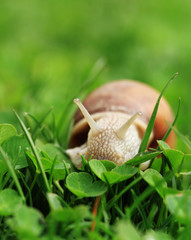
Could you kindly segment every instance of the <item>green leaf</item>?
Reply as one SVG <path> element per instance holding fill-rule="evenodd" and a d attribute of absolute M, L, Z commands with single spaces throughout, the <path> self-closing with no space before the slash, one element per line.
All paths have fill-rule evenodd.
<path fill-rule="evenodd" d="M 53 179 L 56 180 L 61 181 L 59 180 L 64 180 L 66 176 L 66 172 L 65 165 L 60 166 L 56 165 L 53 171 L 53 175 L 52 173 L 53 177 Z M 50 172 L 49 170 L 48 172 Z"/>
<path fill-rule="evenodd" d="M 0 143 L 1 145 L 4 141 L 13 136 L 16 136 L 17 135 L 17 131 L 15 127 L 13 125 L 9 124 L 0 124 Z"/>
<path fill-rule="evenodd" d="M 116 229 L 116 238 L 114 239 L 119 240 L 141 240 L 142 238 L 139 232 L 138 231 L 129 221 L 125 220 L 122 220 L 117 224 Z"/>
<path fill-rule="evenodd" d="M 102 174 L 101 179 L 102 181 L 107 182 L 110 184 L 114 184 L 119 182 L 124 180 L 122 178 L 121 180 L 121 175 L 117 173 L 113 172 L 106 172 Z"/>
<path fill-rule="evenodd" d="M 64 162 L 60 162 L 56 160 L 53 171 L 53 178 L 56 180 L 61 180 L 65 179 L 66 173 L 65 165 Z M 50 173 L 53 162 L 53 159 L 47 158 L 41 158 L 41 160 L 43 167 L 45 171 L 46 172 Z M 34 162 L 36 166 L 37 168 L 37 164 Z"/>
<path fill-rule="evenodd" d="M 22 199 L 14 190 L 10 189 L 7 189 L 0 191 L 0 215 L 3 216 L 8 216 L 13 214 L 18 207 L 18 206 L 22 205 Z"/>
<path fill-rule="evenodd" d="M 188 172 L 186 171 L 182 172 L 179 173 L 179 174 L 181 185 L 182 186 L 181 189 L 185 190 L 190 189 L 191 183 L 191 171 Z"/>
<path fill-rule="evenodd" d="M 2 157 L 0 152 L 0 173 L 3 174 L 7 172 L 8 170 L 7 165 L 4 160 L 1 159 Z"/>
<path fill-rule="evenodd" d="M 70 168 L 70 164 L 64 162 L 63 157 L 62 160 L 60 160 L 56 159 L 53 170 L 53 176 L 54 180 L 61 180 L 65 179 L 66 175 L 66 167 L 69 168 Z M 46 155 L 46 157 L 41 157 L 40 156 L 40 160 L 42 164 L 43 168 L 45 172 L 50 173 L 51 171 L 52 165 L 54 161 L 54 159 L 49 157 L 49 155 L 47 153 L 43 152 L 43 155 Z M 27 151 L 26 153 L 33 162 L 36 168 L 37 172 L 41 172 L 40 171 L 38 167 L 38 164 L 35 157 L 31 151 Z M 39 156 L 42 155 L 42 151 L 41 154 L 39 152 Z"/>
<path fill-rule="evenodd" d="M 78 173 L 74 172 L 74 173 L 69 174 L 66 179 L 66 185 L 67 187 L 72 193 L 81 198 L 84 197 L 93 197 L 98 196 L 104 194 L 107 190 L 107 185 L 104 183 L 100 181 L 96 181 L 94 183 L 92 177 L 90 174 L 83 172 Z"/>
<path fill-rule="evenodd" d="M 98 160 L 93 159 L 89 161 L 89 165 L 91 169 L 95 174 L 98 178 L 102 179 L 102 173 L 108 172 L 107 171 L 103 163 L 99 160 Z"/>
<path fill-rule="evenodd" d="M 136 174 L 138 170 L 137 168 L 132 166 L 123 164 L 124 165 L 117 166 L 116 168 L 112 169 L 112 171 L 111 172 L 107 172 L 103 174 L 102 175 L 102 180 L 105 181 L 106 181 L 104 177 L 104 175 L 107 179 L 107 181 L 111 184 L 112 184 L 126 180 L 130 178 Z"/>
<path fill-rule="evenodd" d="M 156 157 L 150 166 L 150 168 L 157 170 L 159 172 L 160 172 L 162 163 L 162 157 L 158 157 L 157 159 Z"/>
<path fill-rule="evenodd" d="M 90 160 L 89 163 L 91 169 L 95 174 L 96 176 L 102 180 L 102 181 L 107 182 L 110 184 L 112 184 L 126 180 L 130 178 L 136 174 L 137 170 L 138 169 L 130 165 L 125 165 L 125 164 L 118 166 L 109 171 L 108 172 L 104 165 L 100 160 L 98 160 L 92 159 L 94 160 Z M 113 167 L 113 165 L 111 166 Z"/>
<path fill-rule="evenodd" d="M 114 162 L 107 160 L 99 160 L 101 163 L 102 161 L 102 163 L 108 172 L 109 171 L 110 171 L 117 166 Z"/>
<path fill-rule="evenodd" d="M 175 194 L 170 194 L 165 197 L 165 202 L 169 210 L 176 218 L 179 222 L 191 226 L 191 191 L 186 191 L 181 193 Z"/>
<path fill-rule="evenodd" d="M 11 162 L 15 169 L 20 169 L 25 167 L 28 166 L 28 165 L 25 154 L 25 149 L 30 147 L 26 139 L 22 136 L 14 136 L 10 138 L 3 143 L 2 146 L 3 149 L 9 157 L 11 161 Z M 0 157 L 1 159 L 1 155 Z"/>
<path fill-rule="evenodd" d="M 165 193 L 165 189 L 167 188 L 167 184 L 163 177 L 162 176 L 159 172 L 153 169 L 147 169 L 147 170 L 141 173 L 141 174 L 143 178 L 150 186 L 154 187 L 157 192 L 158 192 L 161 197 L 164 197 Z"/>
<path fill-rule="evenodd" d="M 183 160 L 182 166 L 181 167 L 181 171 L 184 172 L 191 172 L 191 154 L 185 154 Z"/>
<path fill-rule="evenodd" d="M 191 142 L 187 136 L 184 136 L 181 132 L 177 130 L 177 128 L 170 126 L 175 133 L 179 138 L 180 139 L 182 140 L 187 147 L 191 150 Z"/>
<path fill-rule="evenodd" d="M 157 142 L 160 149 L 161 150 L 163 150 L 170 149 L 169 145 L 164 141 L 162 140 L 158 140 Z"/>
<path fill-rule="evenodd" d="M 145 152 L 137 154 L 133 159 L 127 161 L 125 164 L 130 164 L 135 166 L 136 165 L 143 163 L 156 157 L 163 152 L 161 151 L 158 151 L 154 152 Z"/>
<path fill-rule="evenodd" d="M 116 167 L 117 168 L 112 169 L 112 172 L 120 174 L 120 175 L 125 177 L 129 175 L 129 176 L 133 177 L 131 176 L 135 175 L 138 169 L 135 167 L 127 165 L 120 165 Z"/>
<path fill-rule="evenodd" d="M 181 230 L 179 233 L 178 238 L 178 240 L 190 240 L 191 233 L 191 229 L 190 226 L 188 226 L 182 229 Z"/>
<path fill-rule="evenodd" d="M 40 235 L 43 229 L 43 227 L 41 223 L 43 219 L 43 217 L 41 213 L 35 209 L 34 208 L 30 208 L 26 206 L 23 205 L 23 206 L 18 207 L 14 214 L 14 216 L 12 219 L 8 219 L 7 223 L 21 238 L 26 239 L 33 239 L 33 237 L 36 237 Z"/>
<path fill-rule="evenodd" d="M 57 194 L 51 193 L 47 193 L 47 198 L 49 205 L 52 210 L 54 210 L 62 208 L 62 206 Z"/>
<path fill-rule="evenodd" d="M 57 161 L 62 162 L 63 162 L 63 158 L 64 159 L 66 163 L 71 165 L 71 161 L 67 159 L 61 150 L 53 144 L 49 143 L 43 144 L 40 140 L 36 140 L 35 145 L 39 150 L 41 153 L 42 154 L 44 153 L 49 156 L 50 159 L 54 159 L 56 156 Z"/>
<path fill-rule="evenodd" d="M 49 144 L 44 144 L 38 140 L 34 143 L 36 143 L 36 147 L 37 146 L 41 156 L 46 156 L 46 161 L 44 158 L 44 162 L 42 162 L 43 165 L 45 169 L 47 169 L 49 173 L 49 171 L 52 167 L 53 162 L 55 158 L 57 158 L 56 159 L 53 171 L 53 178 L 56 180 L 61 180 L 65 178 L 66 174 L 66 167 L 69 169 L 71 169 L 72 163 L 71 165 L 71 161 L 67 159 L 61 150 L 59 149 L 53 144 L 47 143 Z M 46 168 L 45 166 L 46 163 Z"/>
<path fill-rule="evenodd" d="M 12 165 L 14 169 L 20 169 L 25 167 L 28 166 L 28 165 L 25 154 L 25 149 L 29 146 L 26 140 L 23 136 L 13 136 L 4 141 L 2 145 L 2 148 L 6 154 L 9 158 Z M 4 174 L 8 169 L 6 164 L 3 160 L 3 157 L 1 153 L 0 154 L 0 173 Z"/>
<path fill-rule="evenodd" d="M 163 152 L 164 156 L 168 159 L 173 169 L 173 170 L 178 171 L 180 170 L 180 168 L 184 155 L 184 153 L 178 150 L 170 149 L 165 149 Z"/>
<path fill-rule="evenodd" d="M 145 236 L 144 235 L 143 240 L 172 240 L 171 236 L 168 234 L 161 232 L 157 232 L 152 230 L 148 232 L 147 232 Z"/>
<path fill-rule="evenodd" d="M 48 217 L 48 220 L 51 220 L 52 218 L 57 221 L 69 224 L 69 223 L 74 222 L 79 222 L 86 218 L 91 218 L 91 215 L 88 206 L 80 205 L 73 208 L 61 208 L 53 210 Z"/>

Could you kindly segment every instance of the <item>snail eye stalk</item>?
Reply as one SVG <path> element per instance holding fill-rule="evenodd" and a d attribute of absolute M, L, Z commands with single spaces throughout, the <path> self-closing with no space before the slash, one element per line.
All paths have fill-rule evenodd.
<path fill-rule="evenodd" d="M 98 125 L 91 116 L 84 106 L 78 98 L 77 98 L 73 100 L 77 105 L 81 111 L 81 112 L 86 120 L 92 131 L 95 135 L 99 133 L 101 128 Z"/>
<path fill-rule="evenodd" d="M 131 118 L 126 121 L 128 122 L 124 122 L 126 123 L 122 125 L 116 132 L 117 136 L 121 139 L 124 139 L 127 131 L 132 124 L 133 124 L 136 119 L 142 115 L 142 113 L 140 112 L 138 112 L 134 114 Z"/>

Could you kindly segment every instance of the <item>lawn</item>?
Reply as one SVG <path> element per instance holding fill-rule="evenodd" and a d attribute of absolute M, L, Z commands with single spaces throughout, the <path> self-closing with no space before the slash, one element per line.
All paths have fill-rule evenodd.
<path fill-rule="evenodd" d="M 1 0 L 0 7 L 0 222 L 0 239 L 7 239 L 136 239 L 191 239 L 191 190 L 191 163 L 191 144 L 189 140 L 191 133 L 190 89 L 191 63 L 191 2 L 187 0 L 178 1 L 174 0 L 165 1 L 105 0 L 90 1 L 86 0 L 25 1 Z M 78 96 L 82 101 L 92 90 L 106 82 L 122 79 L 134 79 L 148 84 L 161 92 L 169 80 L 177 71 L 179 74 L 168 87 L 164 94 L 177 118 L 175 131 L 177 136 L 177 146 L 172 150 L 161 140 L 158 149 L 149 153 L 142 147 L 142 153 L 133 160 L 131 164 L 125 164 L 118 167 L 110 162 L 93 159 L 87 162 L 84 158 L 84 166 L 79 170 L 74 168 L 65 152 L 67 148 L 73 124 L 73 116 L 77 108 L 72 100 Z M 149 169 L 143 172 L 139 169 L 139 164 L 149 159 L 153 159 Z M 92 215 L 95 208 L 94 203 L 98 203 L 97 213 Z M 153 158 L 161 154 L 158 159 Z"/>

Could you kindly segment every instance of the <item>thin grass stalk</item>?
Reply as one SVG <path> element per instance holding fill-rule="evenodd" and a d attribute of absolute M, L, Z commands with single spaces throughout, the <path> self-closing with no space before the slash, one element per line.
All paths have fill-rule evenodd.
<path fill-rule="evenodd" d="M 153 111 L 149 122 L 142 141 L 139 149 L 139 153 L 145 151 L 147 147 L 151 133 L 153 129 L 155 120 L 157 113 L 160 101 L 165 91 L 171 82 L 174 80 L 178 73 L 175 73 L 170 79 L 165 86 L 162 91 L 158 98 L 157 102 L 156 103 Z"/>
<path fill-rule="evenodd" d="M 185 144 L 189 149 L 190 151 L 191 149 L 191 141 L 185 136 L 181 133 L 174 127 L 169 124 L 168 123 L 169 126 L 175 133 Z"/>
<path fill-rule="evenodd" d="M 133 211 L 137 208 L 142 201 L 149 196 L 152 192 L 156 191 L 154 188 L 150 187 L 149 187 L 137 198 L 136 199 L 132 205 L 129 210 L 132 216 Z"/>
<path fill-rule="evenodd" d="M 50 172 L 49 177 L 49 186 L 53 186 L 52 185 L 53 173 L 55 165 L 57 159 L 57 155 L 56 155 L 53 161 Z M 51 187 L 51 188 L 52 188 L 53 187 Z"/>
<path fill-rule="evenodd" d="M 33 206 L 32 195 L 29 187 L 23 177 L 23 174 L 20 172 L 17 173 L 20 175 L 22 181 L 28 192 L 28 193 L 26 197 L 26 201 L 27 200 L 27 196 L 29 196 L 29 205 L 32 207 Z"/>
<path fill-rule="evenodd" d="M 136 184 L 140 181 L 141 181 L 142 177 L 141 176 L 137 178 L 133 181 L 127 186 L 116 196 L 115 196 L 109 201 L 107 207 L 106 205 L 106 210 L 108 210 L 114 205 L 116 201 L 118 201 L 120 197 L 124 194 Z"/>
<path fill-rule="evenodd" d="M 45 114 L 42 118 L 41 120 L 36 122 L 36 125 L 33 131 L 33 135 L 35 136 L 38 129 L 39 127 L 40 129 L 42 125 L 45 120 L 52 111 L 53 109 L 53 107 L 51 107 Z M 31 117 L 33 115 L 29 114 L 27 114 Z M 34 120 L 34 117 L 33 118 Z"/>
<path fill-rule="evenodd" d="M 144 226 L 145 229 L 149 229 L 148 228 L 147 218 L 144 210 L 141 204 L 137 206 L 137 208 L 142 218 Z M 135 203 L 137 200 L 138 199 L 140 198 L 138 197 L 137 196 L 134 190 L 132 189 L 131 188 L 131 192 Z"/>
<path fill-rule="evenodd" d="M 169 135 L 172 130 L 172 126 L 173 128 L 178 118 L 180 111 L 180 98 L 179 98 L 177 110 L 173 123 L 172 122 L 171 126 L 166 133 L 162 140 L 165 141 Z"/>
<path fill-rule="evenodd" d="M 10 160 L 9 159 L 9 158 L 4 151 L 0 145 L 0 152 L 2 155 L 3 159 L 5 162 L 14 181 L 19 193 L 25 203 L 26 200 L 21 186 L 15 171 L 12 165 Z"/>
<path fill-rule="evenodd" d="M 37 151 L 31 136 L 30 135 L 25 125 L 19 116 L 16 112 L 16 111 L 13 110 L 13 111 L 17 118 L 24 132 L 29 143 L 34 154 L 37 161 L 38 166 L 41 172 L 45 185 L 47 191 L 50 192 L 51 192 L 51 189 L 49 185 L 47 177 L 43 168 L 43 166 Z"/>
<path fill-rule="evenodd" d="M 1 183 L 0 188 L 0 189 L 4 189 L 6 185 L 9 180 L 9 179 L 11 176 L 10 172 L 7 172 L 4 178 L 4 174 L 2 174 L 1 180 L 0 185 Z M 2 180 L 3 178 L 3 182 Z"/>

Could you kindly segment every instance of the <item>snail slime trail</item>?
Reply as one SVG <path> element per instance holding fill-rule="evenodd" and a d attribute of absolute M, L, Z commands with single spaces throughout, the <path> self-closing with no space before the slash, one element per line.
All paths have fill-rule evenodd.
<path fill-rule="evenodd" d="M 72 132 L 69 147 L 66 151 L 75 167 L 79 169 L 82 165 L 81 154 L 87 159 L 89 159 L 91 155 L 94 158 L 100 160 L 109 160 L 119 165 L 124 163 L 135 156 L 138 152 L 142 139 L 156 102 L 160 94 L 153 88 L 143 83 L 131 80 L 119 80 L 103 85 L 95 90 L 86 98 L 82 104 L 78 98 L 74 99 L 74 102 L 79 106 L 74 118 L 75 123 Z M 150 137 L 148 147 L 156 147 L 156 140 L 162 139 L 168 129 L 167 121 L 170 125 L 173 121 L 173 114 L 171 109 L 164 97 L 162 97 L 155 121 L 153 131 Z M 171 132 L 166 141 L 172 148 L 175 143 L 175 136 L 173 132 Z M 146 162 L 141 165 L 141 169 L 143 170 L 147 168 L 150 162 Z"/>

